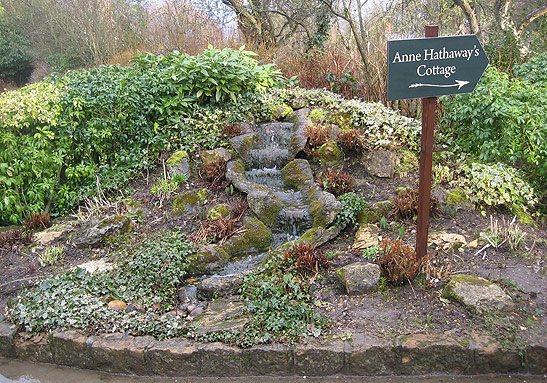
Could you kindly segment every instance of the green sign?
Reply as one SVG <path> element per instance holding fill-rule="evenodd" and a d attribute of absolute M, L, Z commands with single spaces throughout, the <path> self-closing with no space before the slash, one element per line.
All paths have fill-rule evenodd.
<path fill-rule="evenodd" d="M 431 97 L 450 94 L 471 93 L 474 89 L 489 62 L 484 50 L 476 35 L 423 38 L 402 40 L 393 40 L 388 42 L 388 100 Z"/>

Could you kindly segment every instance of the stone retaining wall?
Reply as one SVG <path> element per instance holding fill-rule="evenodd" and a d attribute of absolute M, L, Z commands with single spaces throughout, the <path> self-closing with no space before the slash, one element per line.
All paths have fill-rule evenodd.
<path fill-rule="evenodd" d="M 85 336 L 75 331 L 61 331 L 24 341 L 16 334 L 15 327 L 0 321 L 0 356 L 109 372 L 129 374 L 185 377 L 190 376 L 231 376 L 288 375 L 327 376 L 339 374 L 355 376 L 451 374 L 520 373 L 543 374 L 547 373 L 547 342 L 540 342 L 528 346 L 523 350 L 505 350 L 490 337 L 480 336 L 459 340 L 447 335 L 416 334 L 398 337 L 391 342 L 362 333 L 353 334 L 351 340 L 312 341 L 308 343 L 289 346 L 276 344 L 256 346 L 248 349 L 243 349 L 220 343 L 204 343 L 183 339 L 174 339 L 158 341 L 151 337 L 134 337 L 121 334 L 110 334 L 98 336 Z"/>

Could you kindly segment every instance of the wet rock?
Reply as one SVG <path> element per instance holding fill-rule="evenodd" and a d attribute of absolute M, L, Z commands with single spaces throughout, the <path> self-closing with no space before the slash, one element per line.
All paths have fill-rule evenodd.
<path fill-rule="evenodd" d="M 188 272 L 194 274 L 211 273 L 219 269 L 227 263 L 229 259 L 229 256 L 224 249 L 214 245 L 197 245 L 194 252 L 188 258 L 189 265 L 188 266 Z"/>
<path fill-rule="evenodd" d="M 197 287 L 193 285 L 186 285 L 179 290 L 178 295 L 179 302 L 186 303 L 191 302 L 195 302 L 197 299 Z"/>
<path fill-rule="evenodd" d="M 378 240 L 379 229 L 376 225 L 368 224 L 368 225 L 360 227 L 355 236 L 354 242 L 351 248 L 359 250 L 368 248 L 373 246 L 378 245 L 379 241 Z"/>
<path fill-rule="evenodd" d="M 191 173 L 189 161 L 189 157 L 187 152 L 183 150 L 177 151 L 171 155 L 171 156 L 166 162 L 168 173 L 171 178 L 176 175 L 181 176 L 186 178 L 184 179 L 190 179 Z"/>
<path fill-rule="evenodd" d="M 272 244 L 272 232 L 261 220 L 251 217 L 244 218 L 243 231 L 233 236 L 224 242 L 224 243 L 220 248 L 227 254 L 228 258 L 245 254 L 255 254 L 267 249 Z"/>
<path fill-rule="evenodd" d="M 372 291 L 376 289 L 379 283 L 380 275 L 380 269 L 377 264 L 367 263 L 353 263 L 340 268 L 336 271 L 338 276 L 345 288 L 347 293 L 351 295 L 364 293 Z"/>
<path fill-rule="evenodd" d="M 348 367 L 351 375 L 361 376 L 396 375 L 396 369 L 400 364 L 396 352 L 392 346 L 392 342 L 363 333 L 354 333 L 351 340 L 352 348 L 348 363 Z"/>
<path fill-rule="evenodd" d="M 200 372 L 200 358 L 199 351 L 196 343 L 185 339 L 178 338 L 159 341 L 155 341 L 146 352 L 146 360 L 149 367 L 151 375 L 166 376 L 199 376 Z"/>
<path fill-rule="evenodd" d="M 251 133 L 243 134 L 230 139 L 230 144 L 239 157 L 244 160 L 245 163 L 250 163 L 251 150 L 258 139 L 258 135 L 254 132 Z"/>
<path fill-rule="evenodd" d="M 317 189 L 313 195 L 308 200 L 310 207 L 310 213 L 313 218 L 313 226 L 315 227 L 319 226 L 326 227 L 334 221 L 341 208 L 341 203 L 337 200 L 335 196 L 330 193 Z"/>
<path fill-rule="evenodd" d="M 39 334 L 32 336 L 29 340 L 28 336 L 31 334 L 20 333 L 21 337 L 16 340 L 15 345 L 15 357 L 19 359 L 42 363 L 53 363 L 53 354 L 49 342 L 49 337 L 45 334 Z"/>
<path fill-rule="evenodd" d="M 108 303 L 108 307 L 116 311 L 124 311 L 128 307 L 127 303 L 124 302 L 120 300 L 113 300 Z"/>
<path fill-rule="evenodd" d="M 319 147 L 318 152 L 318 160 L 321 165 L 341 165 L 344 160 L 344 155 L 342 151 L 335 142 L 329 141 Z"/>
<path fill-rule="evenodd" d="M 289 149 L 289 153 L 294 159 L 294 156 L 303 150 L 307 142 L 307 137 L 305 132 L 305 128 L 312 125 L 312 123 L 308 116 L 309 116 L 309 108 L 306 108 L 295 111 L 285 118 L 295 124 L 294 133 L 290 145 Z"/>
<path fill-rule="evenodd" d="M 200 189 L 198 190 L 190 191 L 186 192 L 181 195 L 174 198 L 171 209 L 172 213 L 176 215 L 193 215 L 197 214 L 200 206 L 206 202 L 209 197 L 209 191 L 206 189 Z"/>
<path fill-rule="evenodd" d="M 378 150 L 366 152 L 363 156 L 361 162 L 367 172 L 372 175 L 383 178 L 392 178 L 399 163 L 399 160 L 397 154 L 388 151 Z"/>
<path fill-rule="evenodd" d="M 273 226 L 283 206 L 282 202 L 274 195 L 272 191 L 264 187 L 260 187 L 260 185 L 256 185 L 253 189 L 248 192 L 247 199 L 250 210 L 254 212 L 261 221 L 269 227 Z"/>
<path fill-rule="evenodd" d="M 53 353 L 54 362 L 59 365 L 81 368 L 87 368 L 89 364 L 89 356 L 86 349 L 86 344 L 87 336 L 79 332 L 72 330 L 66 331 L 55 331 L 51 336 L 51 346 Z"/>
<path fill-rule="evenodd" d="M 14 339 L 17 329 L 14 325 L 0 320 L 0 357 L 13 357 L 15 352 L 14 345 Z"/>
<path fill-rule="evenodd" d="M 81 248 L 98 246 L 102 242 L 109 237 L 127 233 L 132 230 L 133 225 L 130 218 L 122 215 L 116 215 L 100 218 L 92 218 L 81 226 L 72 236 L 72 244 L 77 247 Z"/>
<path fill-rule="evenodd" d="M 204 279 L 198 283 L 197 288 L 199 295 L 205 299 L 211 299 L 216 296 L 219 297 L 228 297 L 237 293 L 243 282 L 244 276 L 250 272 L 248 271 L 243 272 L 228 276 L 215 276 Z"/>
<path fill-rule="evenodd" d="M 311 376 L 329 376 L 342 373 L 345 363 L 345 342 L 328 340 L 323 342 L 313 340 L 306 344 L 299 344 L 294 347 L 294 363 L 295 371 L 302 375 Z"/>
<path fill-rule="evenodd" d="M 445 287 L 442 294 L 447 298 L 460 303 L 472 312 L 477 314 L 481 314 L 509 309 L 512 305 L 512 300 L 499 286 L 483 278 L 471 275 L 463 274 L 453 275 L 450 281 Z"/>
<path fill-rule="evenodd" d="M 226 148 L 217 148 L 212 150 L 206 150 L 201 153 L 201 158 L 203 166 L 208 166 L 222 161 L 227 162 L 231 159 L 232 155 Z"/>
<path fill-rule="evenodd" d="M 208 306 L 199 319 L 198 322 L 200 326 L 197 330 L 197 334 L 207 334 L 215 332 L 224 331 L 228 332 L 232 331 L 241 330 L 246 326 L 248 320 L 245 315 L 243 302 L 239 301 L 222 298 L 218 298 L 210 302 Z"/>
<path fill-rule="evenodd" d="M 519 349 L 510 349 L 503 347 L 493 338 L 489 336 L 474 334 L 468 341 L 470 349 L 473 351 L 475 359 L 475 369 L 474 374 L 501 373 L 514 372 L 523 371 L 522 358 L 519 354 Z"/>

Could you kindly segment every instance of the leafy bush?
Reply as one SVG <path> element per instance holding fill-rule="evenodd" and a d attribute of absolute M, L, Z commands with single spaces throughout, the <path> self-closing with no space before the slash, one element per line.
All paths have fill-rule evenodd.
<path fill-rule="evenodd" d="M 488 69 L 473 93 L 444 98 L 444 107 L 443 124 L 450 127 L 446 133 L 455 144 L 481 162 L 508 162 L 513 165 L 524 169 L 526 173 L 537 180 L 539 184 L 544 184 L 547 177 L 547 108 L 547 91 L 546 82 L 542 80 L 541 64 L 545 59 L 545 55 L 538 55 L 538 61 L 515 68 L 515 72 L 523 77 L 511 79 L 509 75 L 492 68 Z"/>
<path fill-rule="evenodd" d="M 350 223 L 354 225 L 358 225 L 358 216 L 361 212 L 365 205 L 364 199 L 360 196 L 353 192 L 343 194 L 338 198 L 341 203 L 341 209 L 338 213 L 337 218 L 337 224 L 344 226 Z"/>
<path fill-rule="evenodd" d="M 533 188 L 528 182 L 524 180 L 522 172 L 501 163 L 489 164 L 474 163 L 463 168 L 463 177 L 461 177 L 454 183 L 463 189 L 470 200 L 479 205 L 493 207 L 498 207 L 502 206 L 511 207 L 515 205 L 526 208 L 534 206 L 538 201 Z"/>
<path fill-rule="evenodd" d="M 31 59 L 27 52 L 28 42 L 23 36 L 7 27 L 1 18 L 0 14 L 0 79 L 12 81 L 19 83 L 24 82 L 32 69 L 31 64 Z"/>
<path fill-rule="evenodd" d="M 98 183 L 105 190 L 114 189 L 142 170 L 152 166 L 160 151 L 183 150 L 193 151 L 201 147 L 211 148 L 227 144 L 223 131 L 226 124 L 240 123 L 250 115 L 265 119 L 272 114 L 273 102 L 262 97 L 260 91 L 278 82 L 279 74 L 271 65 L 261 66 L 247 51 L 217 50 L 211 48 L 196 57 L 175 53 L 163 56 L 146 55 L 137 57 L 133 67 L 105 66 L 88 70 L 71 71 L 61 78 L 55 78 L 0 96 L 0 181 L 0 223 L 18 223 L 32 212 L 49 211 L 59 214 L 67 210 L 83 198 L 94 193 Z"/>
<path fill-rule="evenodd" d="M 101 331 L 110 332 L 123 331 L 135 335 L 145 334 L 160 336 L 175 336 L 186 330 L 186 326 L 178 319 L 171 319 L 150 313 L 130 313 L 113 311 L 107 307 L 107 302 L 112 298 L 140 304 L 149 307 L 157 302 L 165 311 L 172 308 L 176 298 L 176 289 L 182 280 L 186 266 L 186 258 L 190 253 L 190 244 L 181 233 L 172 232 L 158 238 L 145 240 L 139 247 L 129 247 L 114 254 L 119 258 L 115 270 L 92 274 L 80 268 L 44 279 L 37 285 L 22 292 L 9 305 L 8 314 L 10 319 L 24 330 L 30 332 L 50 331 L 59 328 L 69 327 L 91 331 Z"/>

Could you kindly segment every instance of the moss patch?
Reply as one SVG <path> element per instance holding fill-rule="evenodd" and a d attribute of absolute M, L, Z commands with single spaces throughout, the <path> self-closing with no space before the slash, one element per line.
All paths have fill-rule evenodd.
<path fill-rule="evenodd" d="M 380 201 L 373 204 L 366 203 L 358 217 L 358 223 L 362 226 L 379 221 L 382 217 L 386 216 L 392 209 L 393 211 L 394 206 L 391 200 L 384 201 Z"/>
<path fill-rule="evenodd" d="M 185 213 L 191 213 L 196 206 L 201 203 L 205 202 L 209 196 L 209 191 L 206 189 L 200 189 L 196 191 L 190 191 L 183 194 L 177 197 L 173 201 L 171 210 L 173 214 L 179 215 Z"/>
<path fill-rule="evenodd" d="M 213 208 L 211 208 L 207 214 L 207 219 L 210 220 L 214 220 L 220 218 L 224 218 L 228 216 L 230 212 L 229 211 L 228 205 L 223 203 L 218 205 Z"/>
<path fill-rule="evenodd" d="M 327 115 L 327 111 L 324 111 L 326 110 L 319 108 L 315 108 L 317 109 L 313 109 L 309 114 L 309 117 L 313 123 L 318 123 L 324 121 Z"/>
<path fill-rule="evenodd" d="M 293 109 L 289 106 L 285 104 L 276 105 L 273 111 L 273 119 L 276 120 L 284 119 L 285 118 L 293 112 Z"/>
<path fill-rule="evenodd" d="M 267 249 L 272 244 L 272 233 L 266 225 L 257 218 L 248 218 L 243 227 L 243 232 L 229 239 L 221 248 L 230 258 L 235 256 L 252 253 L 256 253 Z"/>
<path fill-rule="evenodd" d="M 512 214 L 516 215 L 518 219 L 518 221 L 524 224 L 533 224 L 535 223 L 533 219 L 531 214 L 525 210 L 520 206 L 516 205 L 513 205 L 511 209 Z"/>
<path fill-rule="evenodd" d="M 174 153 L 171 156 L 166 162 L 166 164 L 170 166 L 174 166 L 183 159 L 186 158 L 188 158 L 188 154 L 186 151 L 182 150 Z"/>
<path fill-rule="evenodd" d="M 333 124 L 337 125 L 342 131 L 346 131 L 352 128 L 352 119 L 350 114 L 349 113 L 341 112 L 337 112 L 330 114 L 327 119 L 327 122 Z"/>
<path fill-rule="evenodd" d="M 335 142 L 331 141 L 322 145 L 318 150 L 318 158 L 321 165 L 336 165 L 341 164 L 344 160 L 344 155 L 342 151 Z"/>
<path fill-rule="evenodd" d="M 310 169 L 302 166 L 301 160 L 294 160 L 287 164 L 282 170 L 282 175 L 286 186 L 299 190 L 303 184 L 309 181 L 313 181 L 313 175 L 305 170 Z"/>
<path fill-rule="evenodd" d="M 453 189 L 455 190 L 449 192 L 446 200 L 448 204 L 452 204 L 457 205 L 469 202 L 469 201 L 463 190 L 459 189 Z"/>

